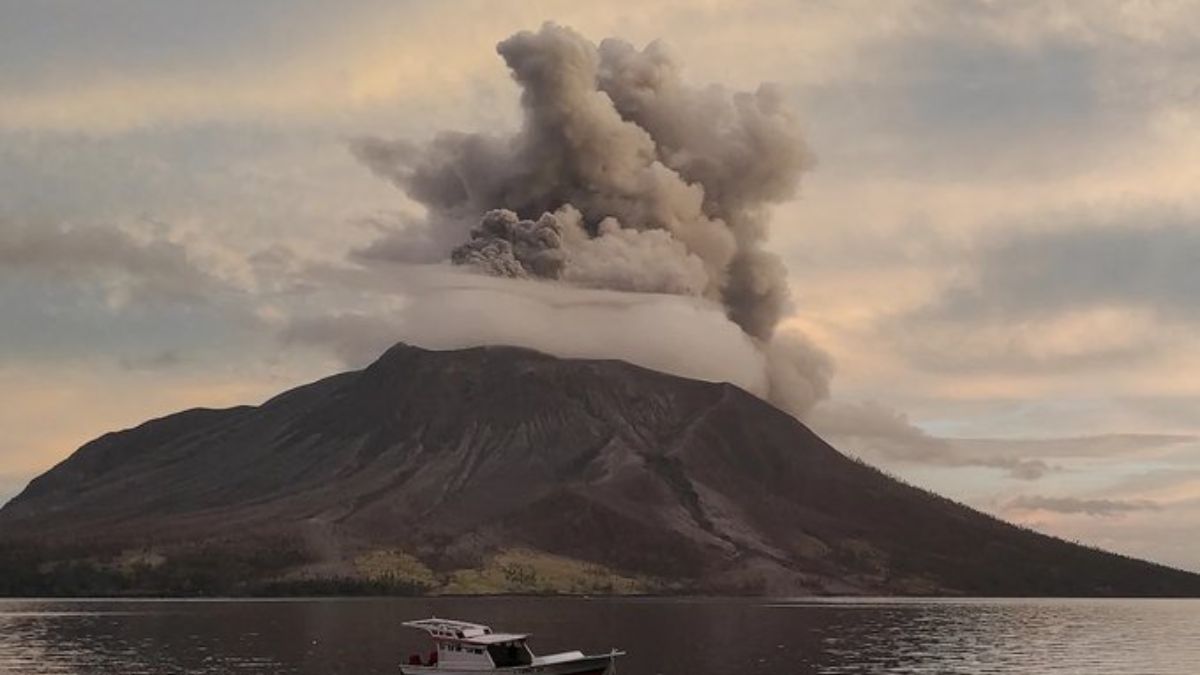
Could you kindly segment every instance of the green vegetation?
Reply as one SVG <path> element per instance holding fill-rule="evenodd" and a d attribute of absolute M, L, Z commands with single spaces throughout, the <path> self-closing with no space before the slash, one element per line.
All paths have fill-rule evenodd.
<path fill-rule="evenodd" d="M 354 567 L 358 577 L 372 584 L 418 589 L 423 592 L 438 587 L 439 583 L 432 570 L 417 558 L 402 551 L 392 549 L 371 551 L 357 557 L 354 561 Z"/>
<path fill-rule="evenodd" d="M 342 576 L 336 577 L 318 577 L 269 581 L 256 586 L 252 595 L 271 597 L 338 596 L 400 596 L 404 597 L 425 595 L 429 590 L 427 586 L 396 579 L 366 579 Z"/>
<path fill-rule="evenodd" d="M 269 543 L 252 546 L 243 544 L 209 543 L 174 548 L 168 553 L 149 551 L 83 555 L 78 551 L 62 548 L 48 549 L 22 544 L 7 543 L 0 545 L 0 596 L 203 596 L 256 594 L 262 589 L 262 580 L 303 562 L 304 558 L 299 548 L 291 545 L 273 545 Z"/>
<path fill-rule="evenodd" d="M 479 569 L 458 570 L 452 573 L 448 582 L 439 592 L 445 594 L 493 594 L 516 593 L 543 594 L 634 594 L 647 592 L 653 587 L 649 580 L 625 576 L 602 566 L 526 549 L 510 549 L 494 555 Z"/>
<path fill-rule="evenodd" d="M 458 569 L 439 575 L 413 555 L 394 549 L 373 550 L 358 555 L 345 573 L 318 575 L 304 570 L 310 562 L 295 541 L 274 542 L 212 542 L 159 549 L 140 549 L 98 553 L 66 548 L 47 549 L 29 545 L 0 544 L 0 596 L 31 597 L 73 597 L 154 596 L 191 597 L 224 596 L 409 596 L 431 594 L 631 594 L 648 592 L 656 587 L 647 580 L 625 576 L 602 566 L 525 549 L 501 551 L 486 559 L 479 569 Z"/>

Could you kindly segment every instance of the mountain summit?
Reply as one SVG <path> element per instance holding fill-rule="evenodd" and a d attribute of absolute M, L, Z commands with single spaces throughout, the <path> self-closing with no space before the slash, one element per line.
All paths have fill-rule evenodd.
<path fill-rule="evenodd" d="M 433 352 L 399 343 L 364 370 L 343 373 L 288 391 L 256 407 L 185 411 L 96 439 L 41 476 L 0 511 L 0 539 L 11 548 L 42 551 L 41 570 L 88 560 L 116 590 L 138 590 L 175 560 L 195 560 L 199 550 L 236 572 L 239 589 L 262 583 L 314 583 L 323 579 L 402 580 L 429 591 L 591 591 L 779 593 L 944 593 L 994 595 L 1200 595 L 1200 576 L 1083 547 L 1025 530 L 900 482 L 842 455 L 790 416 L 733 385 L 687 380 L 616 361 L 563 359 L 509 346 Z M 213 590 L 187 577 L 194 592 Z"/>

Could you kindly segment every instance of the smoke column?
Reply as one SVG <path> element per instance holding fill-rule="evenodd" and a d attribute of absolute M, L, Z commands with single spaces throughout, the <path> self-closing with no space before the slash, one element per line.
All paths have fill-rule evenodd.
<path fill-rule="evenodd" d="M 362 252 L 363 257 L 400 258 L 407 262 L 445 260 L 488 275 L 556 281 L 582 287 L 700 297 L 717 303 L 763 355 L 770 399 L 784 409 L 802 415 L 827 394 L 832 367 L 827 356 L 798 335 L 775 335 L 777 325 L 790 306 L 785 267 L 776 255 L 765 250 L 769 206 L 792 198 L 809 158 L 794 117 L 775 89 L 765 84 L 753 92 L 730 92 L 718 86 L 696 88 L 683 83 L 679 68 L 658 42 L 641 50 L 614 38 L 595 45 L 571 29 L 548 22 L 536 32 L 519 32 L 496 47 L 522 91 L 523 125 L 509 136 L 444 131 L 425 145 L 371 138 L 356 140 L 351 148 L 360 160 L 426 208 L 425 221 L 401 243 L 380 243 Z"/>

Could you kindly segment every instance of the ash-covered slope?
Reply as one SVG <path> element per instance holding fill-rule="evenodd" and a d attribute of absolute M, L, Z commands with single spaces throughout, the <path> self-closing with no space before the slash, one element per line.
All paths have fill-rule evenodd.
<path fill-rule="evenodd" d="M 339 564 L 371 551 L 404 551 L 439 575 L 470 567 L 503 550 L 533 551 L 587 563 L 664 588 L 734 592 L 839 592 L 1015 594 L 1200 595 L 1200 576 L 1085 548 L 1023 530 L 896 481 L 838 453 L 796 420 L 732 385 L 685 380 L 615 361 L 565 360 L 522 349 L 494 347 L 438 352 L 398 344 L 365 370 L 337 375 L 285 393 L 258 407 L 188 411 L 103 436 L 39 478 L 0 511 L 0 538 L 58 546 L 149 550 L 187 541 L 302 541 L 304 574 L 350 569 Z"/>

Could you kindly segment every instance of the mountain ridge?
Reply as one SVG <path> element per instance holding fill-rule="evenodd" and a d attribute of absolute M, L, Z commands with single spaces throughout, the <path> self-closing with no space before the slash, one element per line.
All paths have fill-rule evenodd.
<path fill-rule="evenodd" d="M 83 559 L 116 575 L 131 555 L 159 562 L 208 545 L 216 558 L 259 559 L 265 541 L 287 554 L 230 582 L 237 588 L 338 579 L 421 579 L 419 590 L 436 592 L 457 589 L 571 591 L 580 578 L 619 580 L 618 587 L 646 592 L 966 594 L 987 595 L 1200 595 L 1200 575 L 1106 553 L 1030 532 L 901 482 L 838 452 L 790 416 L 731 384 L 683 379 L 614 360 L 561 359 L 528 349 L 492 346 L 439 352 L 400 344 L 362 370 L 336 374 L 279 394 L 258 406 L 187 410 L 99 437 L 38 478 L 0 510 L 0 540 L 58 551 L 56 561 Z"/>

